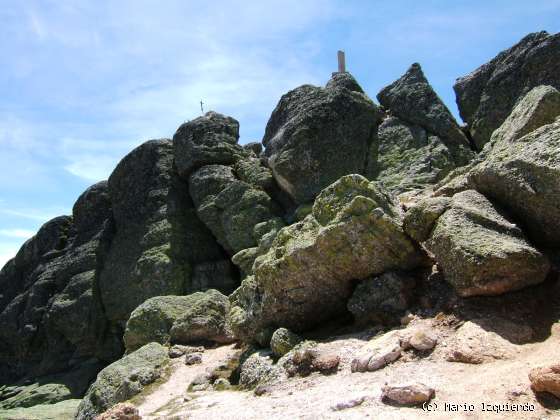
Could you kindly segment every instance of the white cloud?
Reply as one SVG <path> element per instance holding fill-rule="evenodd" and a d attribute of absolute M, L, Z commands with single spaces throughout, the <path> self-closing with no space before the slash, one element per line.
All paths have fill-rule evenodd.
<path fill-rule="evenodd" d="M 0 208 L 0 214 L 8 215 L 39 222 L 43 223 L 49 220 L 62 214 L 69 214 L 70 212 L 66 209 L 59 207 L 48 209 L 47 210 L 29 209 L 16 209 Z"/>
<path fill-rule="evenodd" d="M 34 231 L 23 229 L 0 229 L 0 236 L 10 237 L 15 238 L 28 239 L 32 237 L 35 233 Z"/>

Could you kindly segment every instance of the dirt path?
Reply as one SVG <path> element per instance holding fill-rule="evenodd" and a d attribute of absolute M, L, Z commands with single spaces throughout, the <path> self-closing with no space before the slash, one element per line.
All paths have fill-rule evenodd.
<path fill-rule="evenodd" d="M 202 353 L 202 363 L 193 365 L 184 365 L 184 357 L 171 360 L 171 374 L 167 380 L 145 397 L 141 404 L 137 406 L 143 419 L 147 420 L 159 418 L 168 414 L 166 408 L 175 406 L 182 403 L 188 387 L 192 380 L 197 376 L 203 373 L 209 368 L 215 367 L 221 364 L 235 353 L 234 345 L 230 345 L 208 350 Z"/>
<path fill-rule="evenodd" d="M 552 325 L 551 334 L 545 341 L 515 346 L 513 358 L 475 365 L 447 362 L 443 356 L 449 343 L 444 339 L 429 357 L 410 360 L 404 358 L 376 372 L 350 373 L 350 362 L 364 344 L 362 340 L 355 338 L 338 338 L 321 345 L 336 350 L 341 357 L 341 366 L 337 374 L 329 376 L 313 374 L 305 378 L 294 378 L 274 386 L 271 393 L 258 397 L 251 392 L 231 391 L 207 391 L 194 393 L 195 399 L 186 402 L 181 399 L 191 379 L 212 364 L 217 364 L 233 352 L 231 346 L 210 350 L 205 353 L 203 365 L 191 367 L 177 364 L 177 368 L 169 380 L 146 399 L 139 409 L 145 419 L 310 419 L 352 419 L 356 418 L 391 419 L 412 419 L 419 418 L 442 419 L 543 419 L 560 419 L 560 411 L 543 407 L 536 399 L 529 387 L 527 374 L 533 367 L 557 362 L 560 357 L 560 322 Z M 396 383 L 409 381 L 422 382 L 436 389 L 434 412 L 426 412 L 419 408 L 406 408 L 387 405 L 380 401 L 381 387 L 387 382 Z M 536 411 L 523 413 L 483 411 L 482 404 L 524 403 L 533 404 Z M 335 404 L 363 398 L 361 405 L 340 411 L 333 410 Z M 450 411 L 446 404 L 474 404 L 474 411 Z M 167 406 L 167 410 L 160 409 Z"/>

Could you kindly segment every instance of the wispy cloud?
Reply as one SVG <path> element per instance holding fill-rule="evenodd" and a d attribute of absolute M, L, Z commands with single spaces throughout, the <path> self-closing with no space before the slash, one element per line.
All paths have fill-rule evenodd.
<path fill-rule="evenodd" d="M 55 217 L 59 216 L 63 214 L 70 214 L 69 210 L 64 208 L 56 207 L 57 208 L 46 209 L 48 210 L 36 209 L 16 209 L 0 208 L 0 214 L 17 217 L 43 223 Z"/>
<path fill-rule="evenodd" d="M 35 233 L 34 231 L 23 229 L 0 229 L 0 236 L 15 238 L 27 239 L 32 237 Z"/>

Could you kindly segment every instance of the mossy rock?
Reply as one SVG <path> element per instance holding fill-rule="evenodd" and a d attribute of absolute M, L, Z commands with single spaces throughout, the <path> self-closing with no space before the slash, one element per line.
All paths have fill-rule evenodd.
<path fill-rule="evenodd" d="M 99 373 L 96 381 L 92 384 L 80 405 L 76 416 L 76 420 L 89 420 L 102 413 L 116 404 L 127 400 L 139 394 L 149 385 L 153 383 L 165 373 L 169 362 L 168 350 L 163 346 L 157 343 L 149 343 L 139 349 L 108 366 Z"/>

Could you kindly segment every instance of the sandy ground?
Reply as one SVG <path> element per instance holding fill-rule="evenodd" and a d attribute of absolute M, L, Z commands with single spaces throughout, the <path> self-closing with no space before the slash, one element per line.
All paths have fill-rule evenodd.
<path fill-rule="evenodd" d="M 304 378 L 293 378 L 273 386 L 268 394 L 256 397 L 252 392 L 234 391 L 203 391 L 190 394 L 190 401 L 184 399 L 188 385 L 195 376 L 231 357 L 236 350 L 231 345 L 205 351 L 202 365 L 184 366 L 182 358 L 174 361 L 174 369 L 167 381 L 146 397 L 139 409 L 144 419 L 330 419 L 370 418 L 375 419 L 412 419 L 419 418 L 442 419 L 488 419 L 498 418 L 521 419 L 560 419 L 560 408 L 556 400 L 543 399 L 540 403 L 529 387 L 528 374 L 532 368 L 557 362 L 560 358 L 560 323 L 551 324 L 548 336 L 540 341 L 521 345 L 512 344 L 497 336 L 498 345 L 503 342 L 509 355 L 506 360 L 493 360 L 480 364 L 446 362 L 446 356 L 453 345 L 457 327 L 437 326 L 436 320 L 420 320 L 418 325 L 430 325 L 438 335 L 439 343 L 432 353 L 423 357 L 408 352 L 396 362 L 376 372 L 350 373 L 350 362 L 361 350 L 367 341 L 359 335 L 335 337 L 319 344 L 323 348 L 335 351 L 342 358 L 338 373 L 327 376 L 316 373 Z M 436 394 L 429 412 L 419 408 L 394 407 L 380 401 L 382 385 L 407 382 L 420 382 L 435 388 Z M 491 405 L 502 404 L 532 404 L 534 412 L 499 412 L 483 411 L 483 403 Z M 361 405 L 339 411 L 332 409 L 335 404 L 363 398 Z M 472 404 L 473 411 L 451 411 L 447 404 Z"/>

